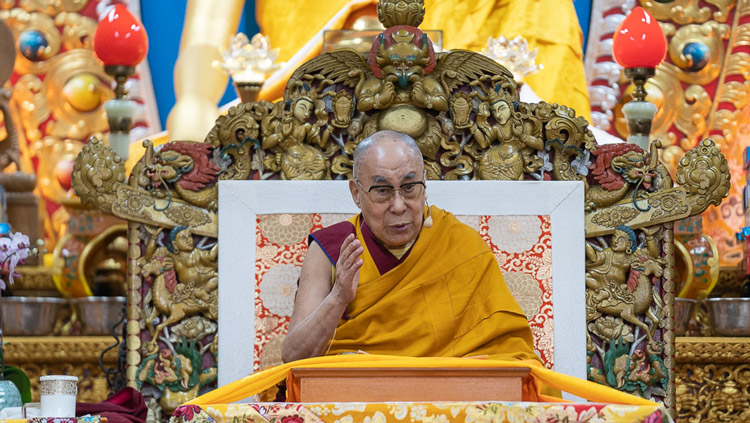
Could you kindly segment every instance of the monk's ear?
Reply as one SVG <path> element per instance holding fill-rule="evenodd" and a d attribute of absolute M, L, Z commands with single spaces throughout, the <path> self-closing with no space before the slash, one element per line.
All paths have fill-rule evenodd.
<path fill-rule="evenodd" d="M 360 200 L 360 188 L 356 182 L 356 181 L 352 179 L 353 180 L 349 180 L 349 187 L 353 200 L 355 203 L 357 207 L 361 209 Z"/>

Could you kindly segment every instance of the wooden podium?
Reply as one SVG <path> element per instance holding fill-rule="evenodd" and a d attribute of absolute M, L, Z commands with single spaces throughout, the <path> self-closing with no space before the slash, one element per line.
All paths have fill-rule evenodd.
<path fill-rule="evenodd" d="M 299 385 L 299 402 L 327 403 L 332 402 L 387 402 L 396 401 L 419 402 L 450 401 L 522 401 L 522 381 L 529 373 L 529 368 L 499 368 L 300 368 L 292 369 L 292 382 Z"/>

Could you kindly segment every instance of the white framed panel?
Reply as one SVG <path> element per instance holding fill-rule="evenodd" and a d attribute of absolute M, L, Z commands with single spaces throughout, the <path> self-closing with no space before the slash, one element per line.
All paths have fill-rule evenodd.
<path fill-rule="evenodd" d="M 553 324 L 555 371 L 586 379 L 585 282 L 584 185 L 580 182 L 548 181 L 429 181 L 427 191 L 429 202 L 456 215 L 550 216 L 552 238 Z M 219 273 L 218 382 L 220 387 L 253 372 L 254 287 L 247 283 L 249 275 L 255 275 L 257 215 L 288 213 L 348 213 L 353 215 L 359 211 L 352 200 L 347 181 L 220 181 L 219 186 Z"/>

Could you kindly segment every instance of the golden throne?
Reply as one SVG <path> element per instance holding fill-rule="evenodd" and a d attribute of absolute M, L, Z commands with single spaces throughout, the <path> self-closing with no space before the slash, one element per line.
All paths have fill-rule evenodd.
<path fill-rule="evenodd" d="M 215 386 L 217 376 L 218 182 L 232 180 L 341 180 L 351 178 L 351 153 L 360 140 L 381 129 L 395 129 L 414 136 L 423 154 L 429 180 L 579 181 L 585 187 L 584 204 L 586 247 L 585 308 L 586 316 L 588 379 L 674 407 L 674 340 L 672 324 L 674 293 L 673 221 L 701 213 L 711 204 L 718 204 L 729 190 L 727 163 L 713 142 L 707 139 L 685 155 L 673 176 L 658 160 L 659 141 L 654 141 L 647 152 L 631 144 L 598 145 L 585 120 L 565 105 L 521 102 L 511 72 L 484 56 L 470 51 L 435 52 L 429 38 L 417 28 L 424 12 L 422 2 L 382 0 L 377 11 L 386 29 L 376 37 L 368 56 L 347 49 L 326 53 L 300 66 L 288 82 L 282 101 L 241 103 L 221 116 L 203 141 L 175 141 L 155 148 L 146 142 L 146 153 L 127 176 L 123 161 L 99 140 L 90 140 L 76 160 L 73 185 L 81 199 L 129 222 L 127 361 L 128 384 L 143 389 L 152 404 L 168 413 L 180 404 Z"/>

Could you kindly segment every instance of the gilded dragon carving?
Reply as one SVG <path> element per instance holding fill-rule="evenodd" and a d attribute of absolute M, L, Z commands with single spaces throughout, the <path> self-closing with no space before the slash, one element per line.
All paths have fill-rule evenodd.
<path fill-rule="evenodd" d="M 161 368 L 175 362 L 176 343 L 201 353 L 203 372 L 214 372 L 216 297 L 216 239 L 217 181 L 224 180 L 270 179 L 351 179 L 352 152 L 360 140 L 381 129 L 395 129 L 414 136 L 423 154 L 429 179 L 478 179 L 582 181 L 586 188 L 588 357 L 590 379 L 670 405 L 674 391 L 671 348 L 672 230 L 665 223 L 699 213 L 727 195 L 727 166 L 717 146 L 707 139 L 683 159 L 674 182 L 658 157 L 661 144 L 654 141 L 648 151 L 627 144 L 598 145 L 586 121 L 565 105 L 521 102 L 513 75 L 494 60 L 471 51 L 436 52 L 429 38 L 418 27 L 424 12 L 421 0 L 382 0 L 378 10 L 386 30 L 376 37 L 367 56 L 346 49 L 322 54 L 299 67 L 288 82 L 282 101 L 239 104 L 220 117 L 203 142 L 178 141 L 155 147 L 146 142 L 146 152 L 133 169 L 127 184 L 121 161 L 98 140 L 89 141 L 77 159 L 73 185 L 80 196 L 105 211 L 138 223 L 138 236 L 130 237 L 139 253 L 134 281 L 140 291 L 139 339 L 129 338 L 129 349 L 138 351 L 143 372 L 128 372 L 132 383 L 152 384 L 165 396 L 173 389 L 194 394 L 200 382 L 186 380 L 177 372 L 156 376 Z M 95 166 L 108 168 L 102 177 L 90 170 Z M 199 366 L 189 353 L 183 361 Z M 208 330 L 186 330 L 188 323 Z M 186 345 L 174 332 L 185 333 Z"/>

